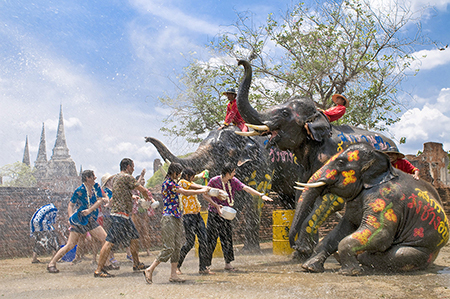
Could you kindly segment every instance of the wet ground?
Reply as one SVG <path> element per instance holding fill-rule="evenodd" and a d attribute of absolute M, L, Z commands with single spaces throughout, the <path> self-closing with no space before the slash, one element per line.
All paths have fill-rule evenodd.
<path fill-rule="evenodd" d="M 334 258 L 330 258 L 325 265 L 326 273 L 314 274 L 303 272 L 298 264 L 286 256 L 272 255 L 272 243 L 263 243 L 261 255 L 239 253 L 240 245 L 236 249 L 236 259 L 233 265 L 240 271 L 233 273 L 223 271 L 223 258 L 214 258 L 212 268 L 216 275 L 202 276 L 198 274 L 198 261 L 193 250 L 189 253 L 182 269 L 184 273 L 182 277 L 188 281 L 182 284 L 169 283 L 169 264 L 161 264 L 155 272 L 152 285 L 147 285 L 141 272 L 133 272 L 131 262 L 127 261 L 123 252 L 115 255 L 121 263 L 121 269 L 112 273 L 116 274 L 116 278 L 102 279 L 92 277 L 95 267 L 88 259 L 74 266 L 69 263 L 57 263 L 61 273 L 53 274 L 46 273 L 46 264 L 31 264 L 31 258 L 0 260 L 0 298 L 158 298 L 320 298 L 450 298 L 450 246 L 446 246 L 431 267 L 424 271 L 398 275 L 374 273 L 357 277 L 344 277 L 337 273 L 339 266 Z M 141 260 L 147 264 L 152 262 L 157 252 L 152 252 L 153 256 L 141 255 Z M 50 257 L 42 257 L 41 261 L 48 262 Z"/>

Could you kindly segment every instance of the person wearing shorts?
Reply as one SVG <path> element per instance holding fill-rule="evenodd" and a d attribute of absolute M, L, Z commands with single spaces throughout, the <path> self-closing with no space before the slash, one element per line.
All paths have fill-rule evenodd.
<path fill-rule="evenodd" d="M 48 273 L 58 273 L 59 271 L 56 267 L 56 262 L 60 259 L 77 244 L 80 237 L 88 232 L 96 239 L 103 243 L 106 237 L 106 233 L 96 220 L 98 215 L 98 208 L 103 202 L 107 200 L 99 184 L 95 182 L 96 176 L 92 170 L 85 170 L 81 175 L 82 185 L 75 190 L 68 206 L 68 211 L 70 227 L 70 232 L 67 244 L 63 247 L 59 249 L 47 266 Z M 86 222 L 82 222 L 81 219 L 85 219 L 88 218 Z"/>
<path fill-rule="evenodd" d="M 154 202 L 153 198 L 150 199 L 145 188 L 138 183 L 132 175 L 134 171 L 134 161 L 128 158 L 124 158 L 120 163 L 120 173 L 115 176 L 114 179 L 112 192 L 113 196 L 110 202 L 110 214 L 111 226 L 106 237 L 106 241 L 102 247 L 97 268 L 94 273 L 94 277 L 108 278 L 113 276 L 103 269 L 111 250 L 114 245 L 120 245 L 124 247 L 130 247 L 131 252 L 133 259 L 133 271 L 143 270 L 147 267 L 144 264 L 139 262 L 138 249 L 139 251 L 139 235 L 133 222 L 131 216 L 133 205 L 133 199 L 131 191 L 135 189 L 141 192 L 145 199 Z"/>

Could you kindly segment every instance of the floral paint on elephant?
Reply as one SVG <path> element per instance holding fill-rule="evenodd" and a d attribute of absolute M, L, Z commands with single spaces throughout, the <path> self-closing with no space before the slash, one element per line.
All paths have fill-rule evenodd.
<path fill-rule="evenodd" d="M 364 142 L 371 144 L 375 149 L 380 150 L 385 150 L 391 146 L 389 142 L 384 140 L 381 136 L 377 135 L 371 136 L 346 134 L 341 131 L 337 136 L 340 137 L 341 142 L 338 143 L 337 151 L 341 151 L 343 150 L 342 145 L 345 143 L 350 144 Z"/>
<path fill-rule="evenodd" d="M 346 186 L 349 184 L 355 183 L 357 180 L 355 176 L 354 178 L 355 172 L 354 170 L 350 170 L 348 171 L 343 171 L 342 174 L 343 175 L 345 179 L 344 180 L 343 185 Z"/>
<path fill-rule="evenodd" d="M 419 238 L 424 238 L 424 226 L 430 226 L 440 234 L 441 240 L 436 246 L 447 243 L 449 236 L 449 226 L 448 219 L 441 205 L 429 195 L 427 191 L 416 188 L 414 193 L 407 197 L 404 194 L 400 197 L 400 201 L 405 201 L 407 199 L 406 207 L 411 210 L 418 216 L 420 220 L 417 225 L 411 232 L 412 235 L 410 239 L 412 243 Z M 380 193 L 381 198 L 377 198 L 372 202 L 367 205 L 371 207 L 372 214 L 366 215 L 365 224 L 372 228 L 353 233 L 352 237 L 360 242 L 362 246 L 353 249 L 354 252 L 361 252 L 369 245 L 371 240 L 383 229 L 386 221 L 397 222 L 398 218 L 393 208 L 393 204 L 391 196 L 396 198 L 401 187 L 399 184 L 393 184 L 389 187 L 381 188 Z"/>

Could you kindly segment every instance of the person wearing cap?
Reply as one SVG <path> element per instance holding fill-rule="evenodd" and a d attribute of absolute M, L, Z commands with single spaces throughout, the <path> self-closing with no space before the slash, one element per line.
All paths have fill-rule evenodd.
<path fill-rule="evenodd" d="M 59 271 L 56 267 L 56 262 L 61 258 L 69 251 L 74 248 L 81 236 L 89 232 L 94 238 L 103 243 L 105 243 L 106 233 L 102 227 L 96 221 L 98 214 L 98 207 L 103 203 L 107 201 L 106 196 L 101 189 L 99 184 L 95 182 L 96 177 L 93 170 L 86 170 L 81 173 L 82 185 L 75 190 L 71 199 L 68 205 L 68 211 L 70 227 L 70 232 L 67 244 L 56 253 L 48 264 L 47 269 L 49 273 L 58 273 Z"/>
<path fill-rule="evenodd" d="M 347 98 L 340 94 L 334 94 L 332 97 L 332 101 L 337 105 L 326 110 L 318 109 L 320 111 L 327 116 L 329 122 L 332 122 L 337 120 L 341 118 L 345 113 L 349 105 L 349 102 Z M 308 122 L 303 125 L 311 139 L 315 140 L 314 135 L 311 133 L 314 131 L 312 131 L 309 126 L 313 124 Z"/>
<path fill-rule="evenodd" d="M 412 174 L 414 179 L 419 180 L 419 169 L 413 166 L 408 160 L 404 159 L 405 155 L 399 152 L 396 147 L 389 147 L 387 151 L 383 151 L 389 156 L 391 163 L 393 167 L 403 171 L 409 174 Z"/>
<path fill-rule="evenodd" d="M 231 124 L 236 126 L 243 132 L 247 132 L 248 130 L 247 125 L 246 127 L 245 122 L 241 116 L 238 110 L 236 100 L 237 93 L 236 93 L 235 89 L 231 88 L 222 94 L 228 97 L 229 103 L 227 104 L 227 108 L 225 120 L 223 125 L 219 127 L 219 130 Z"/>
<path fill-rule="evenodd" d="M 337 120 L 341 118 L 345 113 L 349 105 L 349 102 L 347 98 L 340 94 L 334 94 L 332 97 L 332 101 L 337 105 L 333 107 L 323 111 L 323 112 L 328 118 L 330 122 L 336 121 Z"/>

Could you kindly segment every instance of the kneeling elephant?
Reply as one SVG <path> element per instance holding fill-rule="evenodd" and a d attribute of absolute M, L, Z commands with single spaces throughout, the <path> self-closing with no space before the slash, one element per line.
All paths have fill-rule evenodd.
<path fill-rule="evenodd" d="M 363 269 L 359 264 L 380 270 L 395 271 L 407 271 L 425 268 L 436 259 L 440 249 L 446 244 L 449 238 L 449 223 L 437 191 L 427 182 L 414 180 L 411 176 L 392 167 L 387 155 L 366 144 L 356 144 L 350 146 L 344 151 L 335 155 L 309 179 L 308 183 L 302 184 L 305 188 L 297 206 L 298 211 L 301 201 L 321 196 L 322 200 L 307 219 L 299 219 L 296 212 L 290 232 L 290 240 L 292 245 L 298 233 L 302 230 L 306 230 L 308 235 L 317 230 L 326 218 L 345 203 L 346 207 L 345 214 L 338 224 L 316 247 L 312 256 L 301 267 L 312 272 L 323 272 L 325 259 L 338 250 L 341 264 L 340 273 L 346 275 L 359 275 Z"/>

